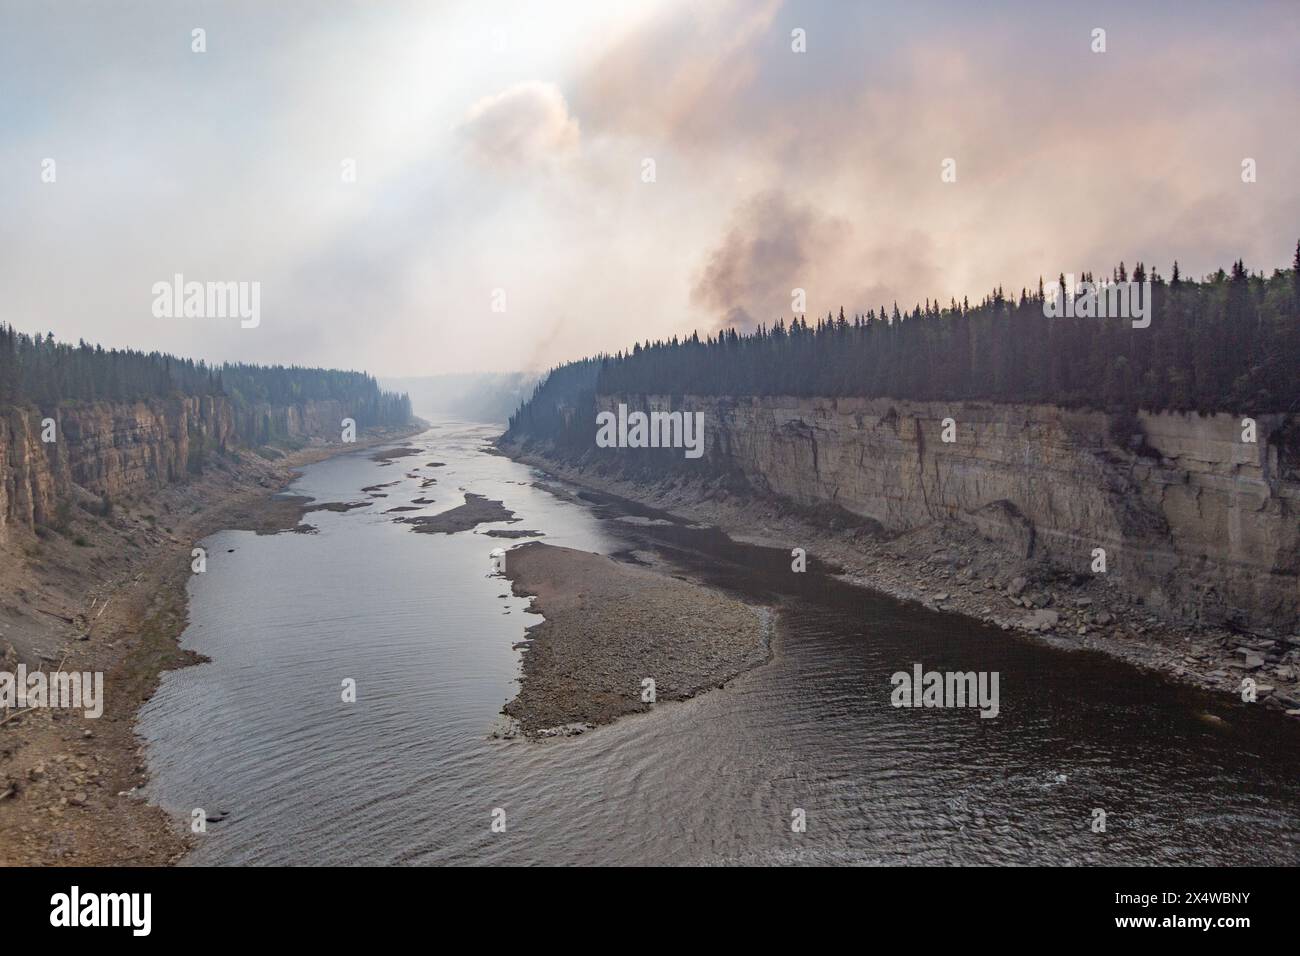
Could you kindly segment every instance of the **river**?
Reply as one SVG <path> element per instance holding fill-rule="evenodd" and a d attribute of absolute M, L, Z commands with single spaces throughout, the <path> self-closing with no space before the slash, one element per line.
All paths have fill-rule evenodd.
<path fill-rule="evenodd" d="M 190 582 L 190 624 L 180 640 L 211 661 L 168 673 L 139 717 L 152 777 L 147 794 L 186 826 L 195 807 L 213 818 L 188 861 L 193 864 L 1261 864 L 1300 863 L 1300 725 L 1274 711 L 1234 704 L 1096 654 L 1054 649 L 987 626 L 841 584 L 819 573 L 791 574 L 786 553 L 742 546 L 702 529 L 621 521 L 639 509 L 597 496 L 574 502 L 537 487 L 538 471 L 485 450 L 497 427 L 444 421 L 411 441 L 427 452 L 385 465 L 358 451 L 308 466 L 290 491 L 325 502 L 367 500 L 362 488 L 393 482 L 368 509 L 308 514 L 315 534 L 224 532 L 207 539 L 208 566 Z M 489 551 L 513 543 L 476 532 L 417 534 L 385 512 L 427 494 L 426 515 L 461 504 L 463 490 L 501 500 L 547 543 L 607 553 L 650 549 L 689 577 L 726 588 L 756 603 L 780 606 L 772 661 L 715 690 L 569 739 L 494 739 L 500 708 L 515 693 L 524 628 L 537 620 L 490 566 Z M 906 709 L 890 707 L 890 675 L 914 662 L 936 670 L 989 670 L 1000 674 L 1000 713 L 984 720 L 975 709 Z M 791 832 L 794 810 L 804 810 L 807 832 Z M 356 702 L 341 700 L 346 679 L 356 681 Z M 492 831 L 494 810 L 504 811 L 505 832 Z M 1093 832 L 1097 809 L 1105 811 L 1105 832 Z"/>

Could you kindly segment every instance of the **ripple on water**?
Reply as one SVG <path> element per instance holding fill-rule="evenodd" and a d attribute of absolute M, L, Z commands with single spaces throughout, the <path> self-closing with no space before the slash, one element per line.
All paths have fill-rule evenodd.
<path fill-rule="evenodd" d="M 1300 734 L 1276 715 L 1234 707 L 1226 727 L 1209 727 L 1195 718 L 1209 698 L 1096 656 L 1050 650 L 971 623 L 824 581 L 787 599 L 772 661 L 713 692 L 568 739 L 539 742 L 487 739 L 500 707 L 514 692 L 526 606 L 490 575 L 487 554 L 502 541 L 480 534 L 418 535 L 382 513 L 314 512 L 317 535 L 260 536 L 230 531 L 209 538 L 210 569 L 191 584 L 191 623 L 182 640 L 212 662 L 167 674 L 140 718 L 149 749 L 152 797 L 186 821 L 193 807 L 230 814 L 201 838 L 194 863 L 864 863 L 868 864 L 1299 863 L 1300 802 L 1294 785 Z M 666 547 L 698 577 L 749 590 L 761 601 L 789 586 L 763 554 L 739 569 L 689 529 L 600 519 L 592 509 L 531 487 L 535 472 L 481 449 L 491 428 L 442 422 L 412 443 L 429 456 L 403 458 L 401 471 L 353 454 L 309 466 L 292 490 L 327 502 L 356 500 L 362 487 L 393 480 L 392 499 L 419 497 L 421 477 L 439 476 L 430 513 L 460 504 L 459 486 L 501 501 L 550 543 L 605 552 Z M 985 721 L 974 710 L 908 710 L 889 707 L 890 674 L 917 661 L 938 670 L 998 670 L 1001 716 Z M 1107 809 L 1107 833 L 1091 833 L 1091 812 Z M 507 832 L 490 833 L 490 813 L 505 808 Z M 807 833 L 789 831 L 794 808 L 807 811 Z M 357 703 L 341 702 L 343 679 L 356 680 Z"/>

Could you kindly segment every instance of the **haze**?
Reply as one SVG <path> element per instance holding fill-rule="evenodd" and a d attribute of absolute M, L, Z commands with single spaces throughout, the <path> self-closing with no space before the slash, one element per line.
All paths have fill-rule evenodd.
<path fill-rule="evenodd" d="M 964 3 L 473 3 L 0 3 L 0 278 L 7 320 L 22 330 L 204 358 L 364 368 L 384 376 L 534 369 L 641 340 L 789 316 L 792 288 L 805 288 L 809 315 L 982 294 L 997 283 L 1014 290 L 1065 270 L 1108 272 L 1119 258 L 1198 275 L 1243 257 L 1252 270 L 1286 266 L 1295 243 L 1300 145 L 1295 119 L 1300 11 L 1284 3 L 1091 4 L 1077 12 Z M 155 318 L 150 287 L 180 272 L 188 279 L 261 282 L 261 323 L 254 329 L 220 318 Z M 194 28 L 206 30 L 206 53 L 192 52 Z M 1106 30 L 1106 53 L 1092 52 L 1094 28 Z M 941 163 L 955 159 L 956 182 L 941 180 Z M 1244 159 L 1255 160 L 1256 182 L 1242 182 Z M 793 30 L 805 31 L 806 53 L 792 51 Z M 55 182 L 41 180 L 44 160 L 55 160 Z"/>

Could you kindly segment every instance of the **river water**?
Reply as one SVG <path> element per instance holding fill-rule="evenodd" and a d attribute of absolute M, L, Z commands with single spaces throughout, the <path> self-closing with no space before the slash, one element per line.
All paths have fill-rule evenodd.
<path fill-rule="evenodd" d="M 498 428 L 443 421 L 411 442 L 428 452 L 382 465 L 361 451 L 309 466 L 290 491 L 325 502 L 367 500 L 361 488 L 393 482 L 368 509 L 308 514 L 316 534 L 224 532 L 207 539 L 208 571 L 190 580 L 190 623 L 181 640 L 211 662 L 168 673 L 139 719 L 153 773 L 148 795 L 187 825 L 194 807 L 213 818 L 188 861 L 197 864 L 707 864 L 812 863 L 947 864 L 1300 863 L 1300 728 L 1294 720 L 1167 682 L 1099 655 L 1055 650 L 998 630 L 840 584 L 820 574 L 791 575 L 786 553 L 746 547 L 698 528 L 627 522 L 639 509 L 607 499 L 566 500 L 534 486 L 540 472 L 483 450 Z M 684 574 L 780 609 L 772 662 L 688 702 L 667 704 L 577 737 L 540 741 L 492 738 L 501 706 L 516 693 L 523 628 L 537 619 L 490 568 L 489 551 L 514 543 L 475 532 L 418 535 L 383 511 L 428 496 L 427 515 L 462 503 L 464 490 L 501 500 L 548 543 L 608 553 L 652 550 Z M 890 706 L 890 675 L 917 662 L 927 670 L 998 671 L 1000 714 L 984 720 L 975 709 L 909 709 Z M 356 681 L 356 703 L 343 703 L 341 684 Z M 791 832 L 795 809 L 804 810 L 807 832 Z M 1105 810 L 1105 832 L 1092 830 L 1096 809 Z M 505 832 L 491 830 L 497 809 L 504 811 Z"/>

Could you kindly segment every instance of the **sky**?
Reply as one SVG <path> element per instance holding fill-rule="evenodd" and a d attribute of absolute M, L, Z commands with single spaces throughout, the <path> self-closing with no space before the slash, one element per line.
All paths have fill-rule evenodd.
<path fill-rule="evenodd" d="M 386 376 L 529 370 L 654 339 L 789 318 L 794 289 L 803 289 L 809 316 L 983 295 L 998 284 L 1013 291 L 1064 271 L 1108 273 L 1120 259 L 1200 276 L 1241 257 L 1253 271 L 1289 267 L 1300 225 L 1300 3 L 973 3 L 770 0 L 450 2 L 0 0 L 0 320 L 25 331 L 208 359 L 361 368 Z M 230 316 L 157 313 L 155 283 L 258 282 L 261 315 L 253 328 Z"/>

